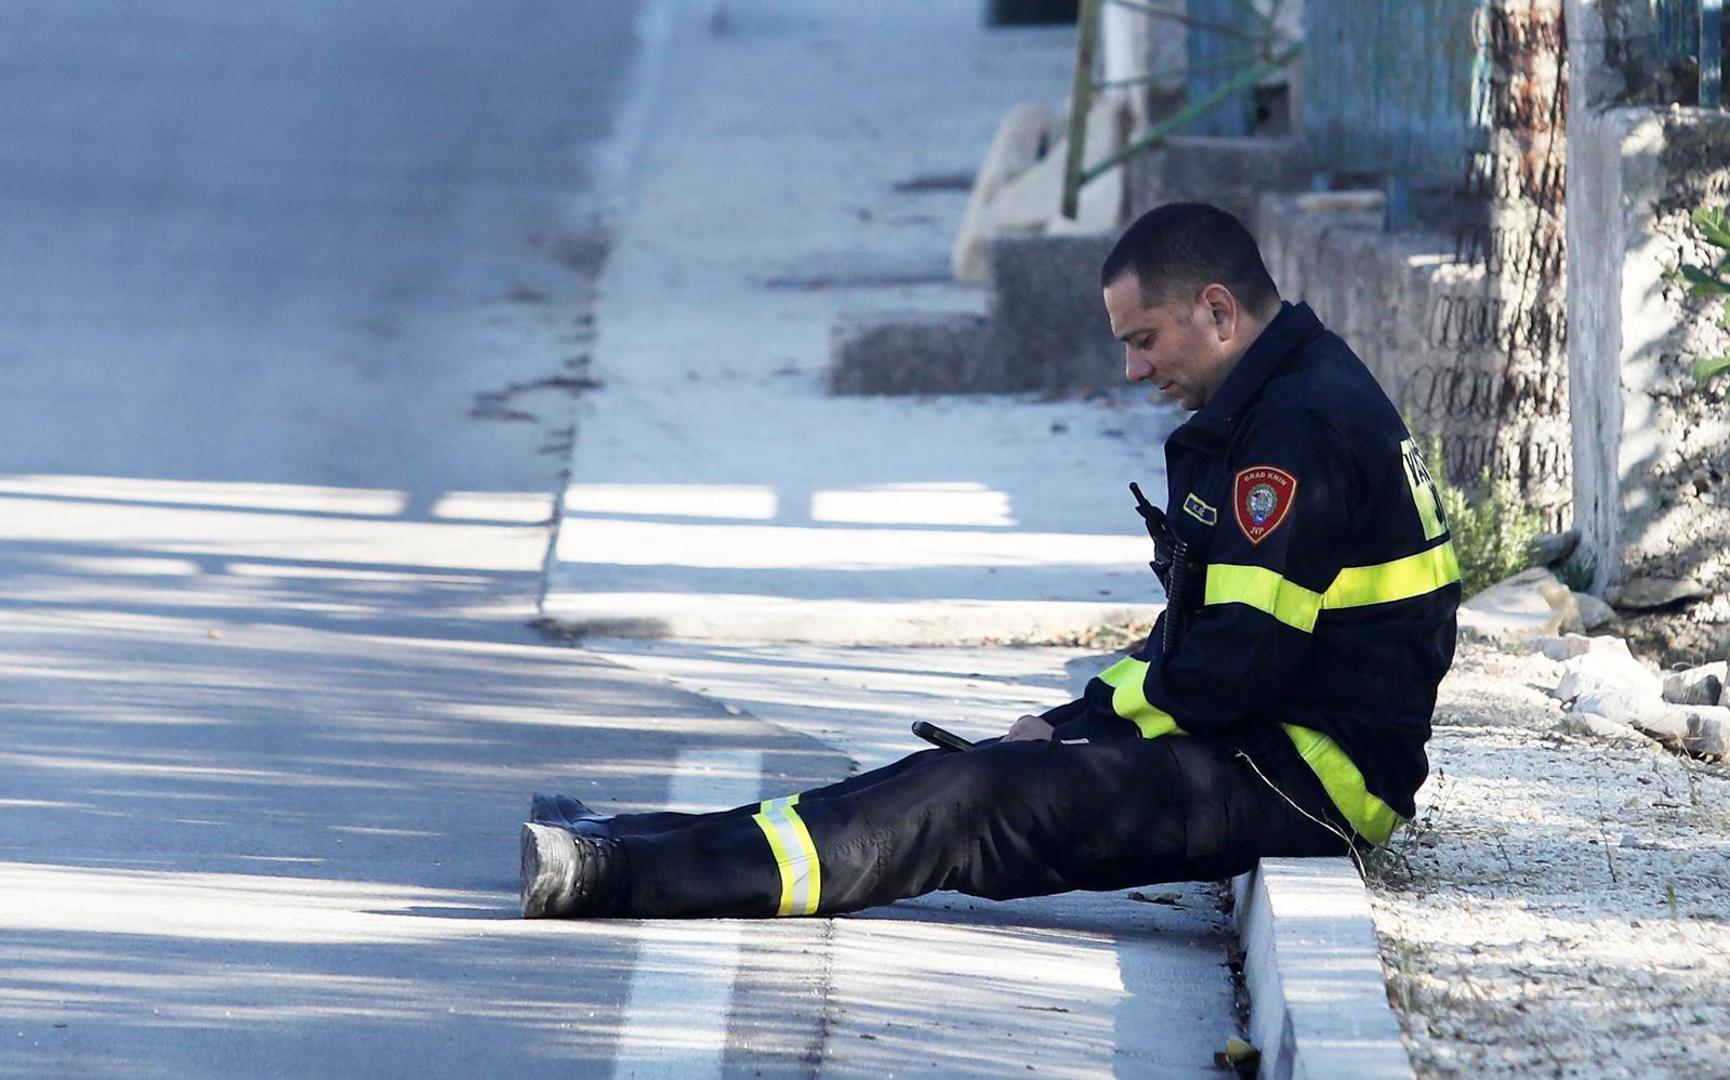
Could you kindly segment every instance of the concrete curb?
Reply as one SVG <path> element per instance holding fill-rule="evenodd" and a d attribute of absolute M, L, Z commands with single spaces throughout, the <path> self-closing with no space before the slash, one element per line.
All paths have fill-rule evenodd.
<path fill-rule="evenodd" d="M 1264 859 L 1255 870 L 1233 879 L 1234 917 L 1244 954 L 1244 978 L 1251 1002 L 1250 1041 L 1262 1051 L 1260 1076 L 1274 1080 L 1311 1077 L 1412 1078 L 1414 1073 L 1389 1001 L 1367 894 L 1354 866 L 1344 859 Z"/>
<path fill-rule="evenodd" d="M 541 616 L 571 635 L 712 642 L 767 642 L 871 646 L 941 646 L 971 644 L 1038 644 L 1084 638 L 1103 627 L 1130 625 L 1155 617 L 1162 606 L 1050 601 L 933 600 L 929 601 L 808 600 L 764 596 L 620 594 L 551 591 L 543 596 Z"/>

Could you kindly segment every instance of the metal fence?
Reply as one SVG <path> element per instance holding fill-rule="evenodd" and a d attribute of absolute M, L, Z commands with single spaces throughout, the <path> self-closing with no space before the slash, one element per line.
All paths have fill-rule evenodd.
<path fill-rule="evenodd" d="M 1724 38 L 1723 0 L 1647 0 L 1659 55 L 1669 69 L 1695 75 L 1697 89 L 1694 102 L 1681 102 L 1711 108 L 1723 108 L 1722 77 Z"/>
<path fill-rule="evenodd" d="M 1472 115 L 1474 87 L 1482 72 L 1482 60 L 1474 44 L 1473 25 L 1481 0 L 1327 0 L 1304 5 L 1305 56 L 1303 63 L 1301 104 L 1304 130 L 1319 165 L 1327 171 L 1401 175 L 1419 183 L 1456 181 L 1473 146 Z"/>

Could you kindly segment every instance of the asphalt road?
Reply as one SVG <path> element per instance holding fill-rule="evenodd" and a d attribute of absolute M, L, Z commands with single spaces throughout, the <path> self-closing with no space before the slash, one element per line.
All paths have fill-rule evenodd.
<path fill-rule="evenodd" d="M 839 773 L 844 759 L 807 742 L 543 640 L 527 627 L 587 334 L 586 289 L 600 236 L 585 207 L 587 150 L 607 133 L 635 47 L 632 5 L 606 0 L 306 0 L 293 4 L 24 0 L 7 5 L 0 34 L 0 795 L 0 1076 L 650 1074 L 693 1014 L 719 1010 L 728 1070 L 808 1073 L 821 1011 L 787 1003 L 810 990 L 764 950 L 808 947 L 795 931 L 759 947 L 715 923 L 692 930 L 523 922 L 515 917 L 515 830 L 531 790 L 559 786 L 619 808 L 750 798 Z M 650 985 L 639 974 L 712 964 L 740 978 Z"/>

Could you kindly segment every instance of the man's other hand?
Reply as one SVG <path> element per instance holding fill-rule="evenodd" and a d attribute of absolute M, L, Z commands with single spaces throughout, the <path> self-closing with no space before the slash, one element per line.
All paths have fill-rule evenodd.
<path fill-rule="evenodd" d="M 1034 740 L 1047 741 L 1052 738 L 1054 727 L 1037 716 L 1023 715 L 1015 721 L 1003 737 L 1003 741 L 1029 741 Z"/>

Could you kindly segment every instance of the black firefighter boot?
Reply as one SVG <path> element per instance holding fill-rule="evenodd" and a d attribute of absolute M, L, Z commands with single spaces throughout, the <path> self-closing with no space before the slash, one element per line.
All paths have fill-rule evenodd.
<path fill-rule="evenodd" d="M 523 918 L 604 916 L 618 913 L 624 900 L 626 870 L 619 842 L 604 837 L 579 834 L 557 826 L 526 822 L 522 827 L 520 843 L 520 893 Z"/>
<path fill-rule="evenodd" d="M 604 837 L 610 836 L 610 816 L 596 813 L 576 798 L 562 795 L 552 795 L 536 793 L 531 798 L 530 822 L 558 826 L 581 835 Z"/>

